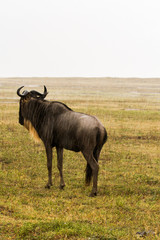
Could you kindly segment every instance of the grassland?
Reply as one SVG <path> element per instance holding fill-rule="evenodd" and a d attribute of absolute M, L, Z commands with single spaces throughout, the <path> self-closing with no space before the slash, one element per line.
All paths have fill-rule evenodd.
<path fill-rule="evenodd" d="M 0 239 L 6 240 L 13 239 L 35 240 L 64 239 L 94 239 L 118 240 L 139 239 L 141 232 L 148 239 L 160 239 L 160 137 L 160 79 L 76 79 L 18 79 L 0 79 L 0 207 Z M 47 98 L 62 101 L 69 105 L 73 110 L 88 113 L 97 116 L 107 129 L 109 137 L 107 142 L 102 151 L 99 162 L 100 166 L 98 187 L 99 186 L 98 196 L 94 198 L 88 198 L 92 186 L 86 188 L 84 182 L 84 172 L 86 163 L 81 154 L 68 151 L 64 151 L 64 176 L 66 184 L 65 190 L 59 190 L 59 175 L 56 165 L 56 154 L 54 150 L 53 171 L 53 187 L 49 190 L 44 188 L 47 178 L 46 158 L 43 145 L 34 143 L 29 134 L 23 127 L 18 124 L 18 98 L 15 90 L 22 85 L 27 85 L 28 89 L 37 88 L 40 92 L 44 83 L 48 88 L 49 94 Z"/>

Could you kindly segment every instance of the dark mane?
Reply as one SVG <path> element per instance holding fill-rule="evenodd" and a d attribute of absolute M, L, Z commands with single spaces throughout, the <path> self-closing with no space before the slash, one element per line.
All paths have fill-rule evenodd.
<path fill-rule="evenodd" d="M 52 103 L 57 103 L 62 105 L 66 108 L 71 111 L 74 111 L 70 108 L 65 104 L 61 102 L 57 101 L 52 101 Z"/>

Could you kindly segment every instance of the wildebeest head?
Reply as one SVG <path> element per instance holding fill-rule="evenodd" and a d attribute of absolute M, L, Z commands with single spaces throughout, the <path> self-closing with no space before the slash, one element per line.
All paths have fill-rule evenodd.
<path fill-rule="evenodd" d="M 19 114 L 19 123 L 22 125 L 24 125 L 24 119 L 23 114 L 24 104 L 30 101 L 31 99 L 44 100 L 44 99 L 47 95 L 48 94 L 46 86 L 44 86 L 44 93 L 40 93 L 34 90 L 30 91 L 28 91 L 26 90 L 21 93 L 20 92 L 21 90 L 24 86 L 21 87 L 17 89 L 17 94 L 20 98 Z"/>
<path fill-rule="evenodd" d="M 29 92 L 25 90 L 25 92 L 24 90 L 22 94 L 21 95 L 20 90 L 25 86 L 20 87 L 17 91 L 17 95 L 20 97 L 22 98 L 20 99 L 26 100 L 26 101 L 32 98 L 39 99 L 43 100 L 46 96 L 48 94 L 46 86 L 44 86 L 44 93 L 42 94 L 34 90 L 33 90 Z"/>

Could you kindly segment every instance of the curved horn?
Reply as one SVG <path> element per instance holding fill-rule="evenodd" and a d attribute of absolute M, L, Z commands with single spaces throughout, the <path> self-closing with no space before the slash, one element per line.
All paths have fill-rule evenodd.
<path fill-rule="evenodd" d="M 44 99 L 48 93 L 47 90 L 46 86 L 44 84 L 44 94 L 43 92 Z"/>
<path fill-rule="evenodd" d="M 20 94 L 20 90 L 25 86 L 23 86 L 21 87 L 17 90 L 17 95 L 20 97 L 24 97 L 27 93 L 25 90 L 24 94 Z"/>

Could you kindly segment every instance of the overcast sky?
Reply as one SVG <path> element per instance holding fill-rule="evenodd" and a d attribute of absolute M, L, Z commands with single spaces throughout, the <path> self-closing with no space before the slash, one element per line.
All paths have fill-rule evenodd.
<path fill-rule="evenodd" d="M 0 77 L 20 77 L 24 76 L 57 77 L 72 77 L 76 76 L 87 77 L 160 77 L 160 0 L 0 0 Z"/>

